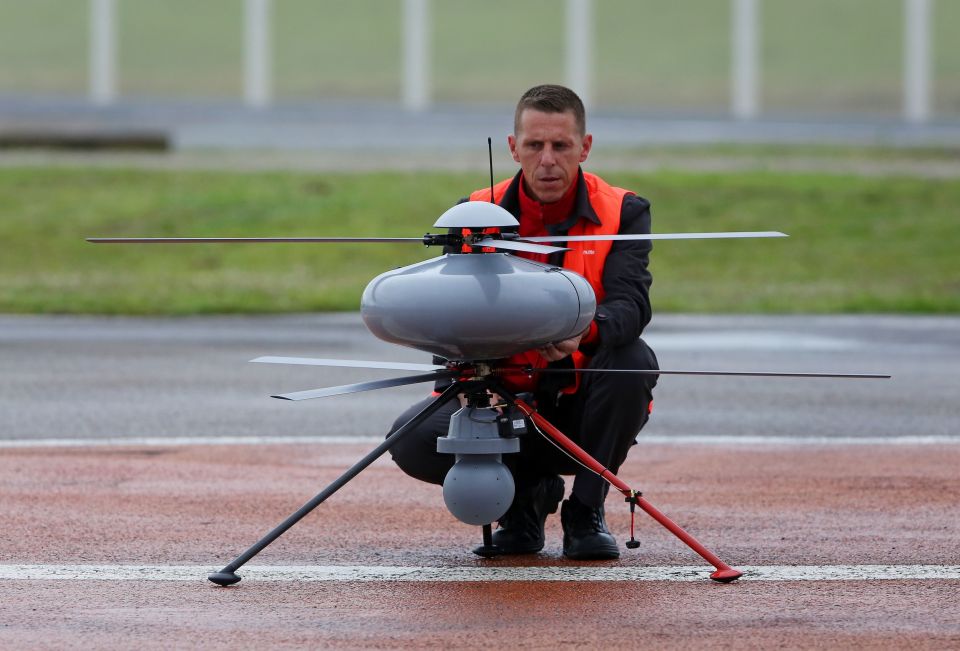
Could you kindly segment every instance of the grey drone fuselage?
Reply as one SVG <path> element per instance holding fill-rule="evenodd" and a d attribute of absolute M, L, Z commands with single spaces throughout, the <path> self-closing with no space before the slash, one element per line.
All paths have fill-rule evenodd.
<path fill-rule="evenodd" d="M 432 353 L 450 361 L 499 359 L 572 337 L 586 329 L 594 317 L 596 302 L 595 293 L 585 278 L 571 271 L 502 253 L 449 254 L 381 274 L 368 283 L 361 300 L 361 317 L 372 334 L 385 341 Z"/>
<path fill-rule="evenodd" d="M 362 319 L 371 333 L 382 340 L 435 354 L 449 361 L 489 360 L 503 358 L 572 337 L 586 329 L 594 317 L 597 299 L 588 281 L 575 272 L 500 252 L 472 253 L 451 253 L 380 274 L 367 285 L 361 300 Z M 518 224 L 513 215 L 494 203 L 466 202 L 454 206 L 442 215 L 434 226 L 454 229 L 515 228 Z"/>

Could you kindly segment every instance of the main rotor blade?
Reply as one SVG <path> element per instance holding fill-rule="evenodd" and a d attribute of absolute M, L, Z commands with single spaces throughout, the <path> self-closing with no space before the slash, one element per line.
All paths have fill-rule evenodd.
<path fill-rule="evenodd" d="M 765 238 L 782 237 L 788 237 L 786 233 L 771 231 L 762 232 L 728 232 L 684 233 L 632 234 L 609 235 L 549 236 L 521 237 L 521 241 L 538 242 L 604 241 L 655 240 L 713 239 Z"/>
<path fill-rule="evenodd" d="M 251 362 L 258 363 L 300 365 L 335 367 L 363 368 L 393 370 L 426 371 L 444 370 L 444 366 L 428 364 L 408 363 L 336 359 L 292 357 L 264 356 L 250 360 Z"/>
<path fill-rule="evenodd" d="M 504 240 L 489 238 L 485 238 L 474 243 L 474 246 L 492 247 L 496 249 L 512 251 L 517 251 L 540 254 L 549 254 L 557 252 L 561 252 L 569 250 L 569 248 L 547 246 L 520 241 Z"/>
<path fill-rule="evenodd" d="M 155 238 L 86 238 L 86 241 L 93 243 L 136 244 L 183 244 L 226 243 L 256 243 L 260 242 L 273 243 L 346 243 L 382 242 L 414 242 L 423 243 L 425 238 L 381 238 L 359 237 L 276 237 L 206 238 L 181 237 L 175 238 L 153 237 Z"/>
<path fill-rule="evenodd" d="M 506 369 L 502 371 L 511 374 L 556 373 L 626 373 L 652 375 L 722 376 L 767 377 L 822 378 L 875 379 L 890 379 L 892 375 L 880 374 L 825 373 L 787 372 L 771 372 L 759 371 L 755 372 L 731 371 L 670 370 L 632 369 L 589 369 L 527 368 L 525 369 Z"/>
<path fill-rule="evenodd" d="M 319 389 L 302 391 L 270 396 L 275 398 L 295 401 L 346 394 L 432 381 L 456 376 L 459 372 L 452 370 L 441 370 L 426 374 L 343 385 Z"/>

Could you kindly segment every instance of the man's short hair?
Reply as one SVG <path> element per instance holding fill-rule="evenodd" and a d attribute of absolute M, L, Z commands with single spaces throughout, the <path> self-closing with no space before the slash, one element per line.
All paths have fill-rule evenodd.
<path fill-rule="evenodd" d="M 547 113 L 563 113 L 569 111 L 573 113 L 576 125 L 581 135 L 586 134 L 585 115 L 585 108 L 579 96 L 571 89 L 558 85 L 547 84 L 533 87 L 524 93 L 517 104 L 515 115 L 514 133 L 519 133 L 521 114 L 527 108 Z"/>

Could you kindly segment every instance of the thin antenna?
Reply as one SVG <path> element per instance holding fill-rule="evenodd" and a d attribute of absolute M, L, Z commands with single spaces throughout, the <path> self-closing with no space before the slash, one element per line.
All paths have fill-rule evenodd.
<path fill-rule="evenodd" d="M 491 203 L 495 203 L 494 194 L 494 179 L 493 172 L 492 149 L 492 138 L 488 136 L 488 153 L 489 161 L 490 181 Z"/>

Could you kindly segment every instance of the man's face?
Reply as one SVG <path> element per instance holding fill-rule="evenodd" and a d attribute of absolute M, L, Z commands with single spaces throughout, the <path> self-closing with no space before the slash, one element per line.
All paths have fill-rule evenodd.
<path fill-rule="evenodd" d="M 547 113 L 528 108 L 522 112 L 517 133 L 508 137 L 508 143 L 513 157 L 521 166 L 528 194 L 543 203 L 550 203 L 560 200 L 569 188 L 577 179 L 579 165 L 587 159 L 592 143 L 592 135 L 580 135 L 572 110 L 561 113 Z"/>

